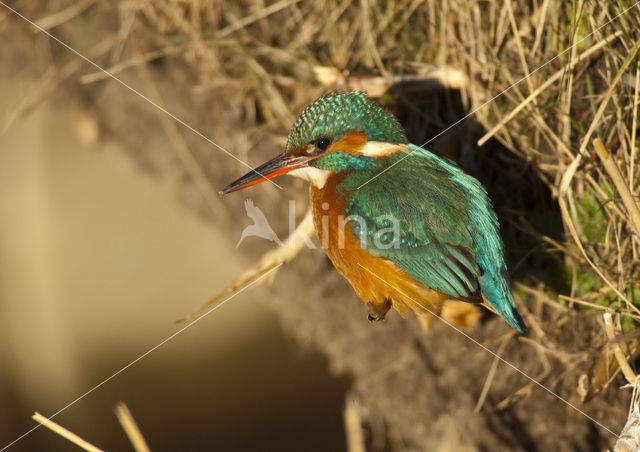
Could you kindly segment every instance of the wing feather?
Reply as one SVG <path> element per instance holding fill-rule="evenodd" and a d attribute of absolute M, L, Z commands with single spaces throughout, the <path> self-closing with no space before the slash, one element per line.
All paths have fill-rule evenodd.
<path fill-rule="evenodd" d="M 467 202 L 464 192 L 448 174 L 440 168 L 429 165 L 428 161 L 416 158 L 412 155 L 377 176 L 376 182 L 352 188 L 347 185 L 340 187 L 345 193 L 350 193 L 346 215 L 364 219 L 367 233 L 360 236 L 362 225 L 349 222 L 355 237 L 365 237 L 364 245 L 371 254 L 391 260 L 426 286 L 457 299 L 472 302 L 482 302 L 478 279 L 482 273 L 473 255 L 473 238 L 467 227 L 469 216 Z M 387 246 L 389 241 L 382 246 L 379 239 L 381 231 L 391 231 L 394 235 L 393 246 Z M 395 222 L 396 228 L 390 227 Z"/>

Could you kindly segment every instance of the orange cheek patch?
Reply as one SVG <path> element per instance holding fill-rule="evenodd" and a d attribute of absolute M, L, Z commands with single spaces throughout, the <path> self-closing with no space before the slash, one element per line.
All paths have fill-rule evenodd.
<path fill-rule="evenodd" d="M 342 138 L 341 140 L 335 142 L 328 148 L 327 152 L 338 151 L 345 152 L 351 154 L 355 154 L 365 146 L 367 142 L 368 138 L 367 134 L 362 133 L 358 132 L 347 132 Z"/>
<path fill-rule="evenodd" d="M 307 151 L 307 147 L 305 146 L 300 146 L 290 151 L 290 155 L 296 157 L 307 154 L 306 149 Z"/>

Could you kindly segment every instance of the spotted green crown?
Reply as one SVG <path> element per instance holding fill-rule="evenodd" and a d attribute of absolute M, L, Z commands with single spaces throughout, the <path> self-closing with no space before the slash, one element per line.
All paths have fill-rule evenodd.
<path fill-rule="evenodd" d="M 303 111 L 292 127 L 289 133 L 286 146 L 287 153 L 316 139 L 326 137 L 336 140 L 341 139 L 346 132 L 353 131 L 364 133 L 368 136 L 368 141 L 381 141 L 397 144 L 408 143 L 405 133 L 395 116 L 382 108 L 369 99 L 361 92 L 348 92 L 344 93 L 331 93 L 316 100 Z"/>

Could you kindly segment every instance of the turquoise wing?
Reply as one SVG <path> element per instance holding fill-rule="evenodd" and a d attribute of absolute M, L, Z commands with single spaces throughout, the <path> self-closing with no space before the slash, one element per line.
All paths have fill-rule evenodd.
<path fill-rule="evenodd" d="M 467 301 L 482 301 L 478 281 L 480 270 L 473 257 L 473 239 L 467 227 L 469 220 L 466 198 L 455 182 L 443 172 L 429 166 L 427 162 L 412 155 L 380 174 L 372 181 L 351 192 L 346 211 L 348 223 L 354 235 L 371 254 L 391 260 L 428 287 L 455 298 Z M 349 177 L 339 189 L 350 190 Z"/>
<path fill-rule="evenodd" d="M 521 332 L 526 328 L 515 308 L 509 286 L 498 222 L 484 189 L 476 179 L 466 174 L 455 165 L 423 149 L 410 145 L 411 154 L 391 155 L 383 166 L 355 172 L 353 177 L 347 177 L 338 188 L 347 200 L 346 212 L 348 223 L 354 235 L 371 254 L 390 260 L 428 287 L 456 299 L 471 302 L 481 302 L 483 293 L 490 304 L 506 321 Z"/>

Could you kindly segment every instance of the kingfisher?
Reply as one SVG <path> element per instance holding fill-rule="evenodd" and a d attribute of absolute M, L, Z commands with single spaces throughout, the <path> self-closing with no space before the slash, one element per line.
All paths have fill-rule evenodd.
<path fill-rule="evenodd" d="M 448 303 L 482 305 L 501 316 L 506 322 L 521 333 L 527 328 L 516 308 L 511 291 L 498 220 L 486 191 L 480 182 L 451 161 L 409 142 L 397 118 L 360 92 L 334 92 L 321 97 L 304 109 L 289 132 L 284 152 L 241 177 L 223 189 L 222 194 L 233 192 L 288 173 L 309 181 L 314 225 L 324 249 L 334 266 L 350 283 L 357 294 L 369 307 L 368 319 L 373 321 L 382 320 L 391 307 L 403 314 L 413 310 L 427 328 L 432 318 L 444 312 Z"/>

